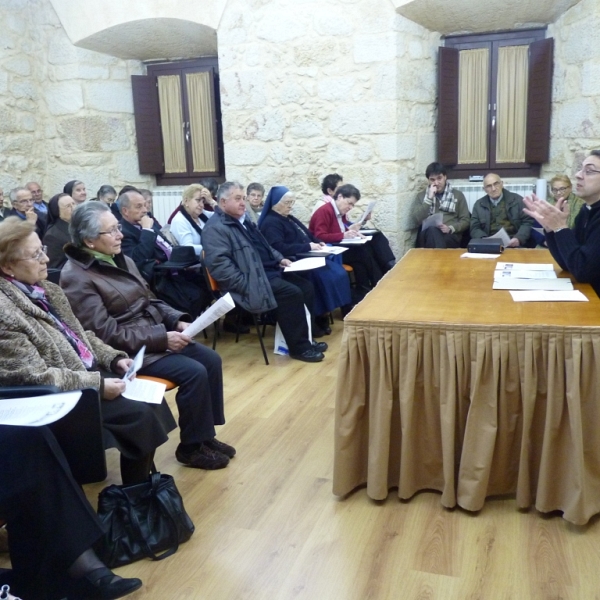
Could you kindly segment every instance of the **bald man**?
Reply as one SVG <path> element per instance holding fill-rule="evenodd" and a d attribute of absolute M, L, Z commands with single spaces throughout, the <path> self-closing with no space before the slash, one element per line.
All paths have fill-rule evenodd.
<path fill-rule="evenodd" d="M 484 178 L 483 186 L 487 195 L 477 200 L 472 210 L 470 225 L 470 236 L 475 239 L 493 236 L 503 228 L 511 239 L 507 247 L 526 247 L 530 240 L 530 235 L 534 220 L 524 213 L 523 198 L 519 195 L 504 189 L 503 182 L 497 174 L 490 173 Z"/>

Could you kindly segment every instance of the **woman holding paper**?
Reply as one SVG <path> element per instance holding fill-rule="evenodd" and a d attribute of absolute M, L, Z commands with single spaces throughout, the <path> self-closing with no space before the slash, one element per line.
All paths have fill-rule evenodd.
<path fill-rule="evenodd" d="M 155 298 L 132 260 L 121 253 L 122 234 L 117 220 L 105 204 L 98 202 L 89 202 L 76 208 L 72 217 L 70 230 L 73 243 L 66 246 L 65 250 L 68 260 L 61 273 L 61 284 L 75 313 L 84 326 L 92 331 L 106 343 L 133 356 L 145 345 L 146 349 L 143 366 L 138 373 L 170 380 L 178 386 L 176 401 L 178 406 L 181 442 L 176 451 L 176 459 L 187 466 L 209 470 L 224 468 L 235 454 L 236 449 L 215 439 L 215 426 L 224 424 L 222 367 L 220 355 L 194 341 L 184 333 L 192 318 Z"/>
<path fill-rule="evenodd" d="M 46 281 L 48 257 L 32 223 L 14 217 L 0 223 L 0 385 L 54 385 L 64 392 L 89 387 L 98 388 L 102 399 L 101 406 L 106 447 L 117 447 L 121 453 L 121 474 L 123 483 L 135 483 L 144 481 L 149 473 L 155 449 L 166 441 L 168 432 L 175 428 L 175 423 L 167 404 L 151 405 L 122 398 L 125 384 L 120 378 L 127 370 L 131 362 L 126 353 L 116 350 L 102 342 L 92 333 L 85 330 L 72 312 L 66 297 L 59 287 Z"/>
<path fill-rule="evenodd" d="M 287 258 L 294 258 L 298 255 L 313 251 L 323 251 L 327 247 L 306 228 L 300 221 L 290 214 L 295 202 L 294 195 L 285 186 L 274 186 L 269 192 L 258 223 L 259 228 L 271 246 Z M 349 278 L 342 265 L 342 256 L 330 254 L 327 258 L 325 267 L 298 273 L 309 279 L 313 284 L 315 290 L 314 311 L 317 323 L 325 332 L 330 331 L 327 314 L 340 306 L 343 313 L 348 312 L 352 301 Z"/>

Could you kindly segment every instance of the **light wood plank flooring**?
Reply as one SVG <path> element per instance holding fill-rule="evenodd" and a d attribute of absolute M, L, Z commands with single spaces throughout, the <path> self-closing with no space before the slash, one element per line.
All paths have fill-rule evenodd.
<path fill-rule="evenodd" d="M 478 515 L 443 509 L 438 493 L 420 493 L 408 502 L 400 502 L 393 490 L 385 502 L 372 502 L 362 488 L 341 501 L 331 494 L 334 401 L 338 351 L 343 324 L 337 318 L 333 335 L 324 338 L 331 345 L 325 362 L 313 365 L 270 355 L 271 365 L 265 367 L 256 338 L 247 335 L 236 345 L 231 334 L 224 334 L 217 347 L 224 361 L 227 424 L 218 431 L 219 438 L 236 446 L 238 453 L 227 469 L 211 473 L 179 466 L 174 457 L 178 432 L 157 453 L 157 468 L 174 476 L 197 530 L 172 558 L 156 563 L 144 561 L 117 570 L 120 575 L 142 577 L 144 586 L 131 600 L 185 599 L 204 600 L 357 600 L 378 599 L 437 600 L 600 599 L 600 527 L 598 517 L 586 527 L 573 527 L 558 516 L 544 517 L 534 511 L 518 512 L 512 499 L 490 499 Z M 85 488 L 94 507 L 98 492 L 109 483 L 119 483 L 117 453 L 109 451 L 109 481 Z M 272 348 L 272 330 L 266 335 Z"/>

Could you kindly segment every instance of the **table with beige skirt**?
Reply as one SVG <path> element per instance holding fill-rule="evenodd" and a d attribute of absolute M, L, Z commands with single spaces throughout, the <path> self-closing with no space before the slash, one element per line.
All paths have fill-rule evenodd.
<path fill-rule="evenodd" d="M 421 490 L 438 490 L 443 506 L 479 511 L 488 496 L 512 494 L 519 508 L 534 507 L 541 512 L 562 511 L 564 519 L 582 525 L 600 510 L 600 300 L 588 284 L 574 284 L 590 300 L 586 302 L 514 302 L 509 292 L 491 289 L 496 260 L 459 258 L 463 250 L 411 250 L 346 319 L 340 357 L 336 397 L 333 493 L 342 496 L 366 483 L 368 497 L 379 500 L 386 498 L 391 488 L 397 488 L 399 498 L 408 499 Z M 565 276 L 547 250 L 508 250 L 497 260 L 507 262 L 553 263 L 560 276 Z"/>

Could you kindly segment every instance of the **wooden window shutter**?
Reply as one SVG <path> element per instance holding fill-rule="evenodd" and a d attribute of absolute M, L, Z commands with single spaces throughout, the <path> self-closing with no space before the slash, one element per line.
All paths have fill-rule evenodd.
<path fill-rule="evenodd" d="M 529 47 L 529 75 L 527 125 L 526 152 L 525 161 L 531 164 L 540 164 L 548 162 L 549 158 L 551 115 L 552 79 L 553 71 L 553 56 L 554 42 L 553 37 L 531 43 Z"/>
<path fill-rule="evenodd" d="M 440 47 L 438 55 L 438 124 L 437 149 L 438 161 L 446 166 L 456 165 L 458 161 L 458 133 L 459 111 L 459 51 L 454 48 Z"/>
<path fill-rule="evenodd" d="M 141 174 L 157 174 L 164 173 L 163 149 L 160 120 L 160 112 L 157 85 L 157 80 L 155 76 L 146 76 L 132 75 L 132 82 L 134 113 L 137 145 L 139 168 Z"/>

